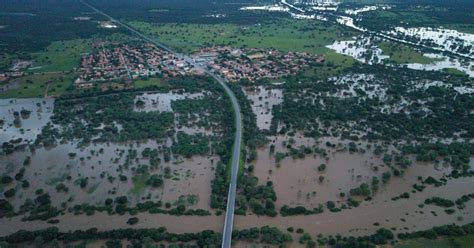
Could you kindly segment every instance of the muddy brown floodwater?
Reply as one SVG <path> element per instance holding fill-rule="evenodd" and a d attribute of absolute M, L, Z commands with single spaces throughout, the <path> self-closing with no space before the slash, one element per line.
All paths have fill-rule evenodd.
<path fill-rule="evenodd" d="M 464 224 L 474 221 L 474 215 L 470 214 L 474 209 L 474 203 L 468 203 L 465 209 L 458 210 L 452 215 L 446 214 L 443 208 L 427 205 L 420 209 L 418 205 L 423 203 L 426 198 L 437 196 L 455 200 L 465 194 L 473 193 L 474 181 L 470 178 L 450 179 L 446 185 L 439 187 L 427 186 L 423 192 L 412 193 L 412 185 L 419 182 L 418 177 L 432 176 L 437 179 L 450 173 L 450 168 L 428 163 L 415 163 L 407 169 L 403 177 L 392 177 L 388 183 L 380 185 L 379 189 L 371 201 L 363 201 L 359 207 L 345 210 L 333 214 L 326 207 L 324 213 L 315 215 L 271 218 L 252 215 L 236 217 L 235 222 L 236 228 L 247 228 L 266 225 L 279 227 L 282 231 L 289 227 L 301 228 L 313 235 L 320 234 L 366 235 L 371 234 L 381 227 L 395 228 L 396 232 L 420 230 L 430 228 L 434 226 L 453 223 Z M 307 156 L 303 159 L 284 158 L 277 166 L 274 155 L 270 155 L 270 151 L 267 147 L 259 150 L 254 172 L 261 183 L 269 180 L 273 182 L 277 197 L 276 206 L 277 210 L 284 205 L 295 206 L 316 207 L 330 200 L 335 202 L 344 203 L 347 198 L 341 198 L 338 194 L 342 192 L 348 195 L 350 189 L 354 188 L 365 182 L 370 185 L 372 177 L 377 176 L 380 180 L 382 172 L 390 170 L 379 157 L 373 155 L 370 151 L 365 153 L 329 152 L 329 160 L 316 156 Z M 319 145 L 310 138 L 295 136 L 295 146 L 304 145 L 308 146 Z M 275 152 L 282 152 L 286 149 L 281 145 L 283 141 L 288 141 L 288 137 L 279 136 L 273 138 L 275 146 Z M 391 199 L 405 192 L 409 192 L 411 198 L 392 201 Z M 319 172 L 317 168 L 322 162 L 327 166 L 325 172 Z M 330 138 L 331 143 L 345 142 Z M 322 174 L 325 178 L 321 184 L 318 179 Z M 431 211 L 435 211 L 438 216 L 433 216 Z M 325 143 L 328 139 L 323 139 L 321 143 Z M 374 171 L 374 166 L 378 167 L 378 171 Z M 360 144 L 365 147 L 364 143 Z"/>
<path fill-rule="evenodd" d="M 85 203 L 102 205 L 105 199 L 123 195 L 127 195 L 133 204 L 146 199 L 175 203 L 192 196 L 195 203 L 188 203 L 188 208 L 210 209 L 211 182 L 214 177 L 214 168 L 219 158 L 215 156 L 194 156 L 188 159 L 172 156 L 171 161 L 165 162 L 160 152 L 161 163 L 149 173 L 162 175 L 165 167 L 171 168 L 171 178 L 165 180 L 163 187 L 156 189 L 144 185 L 143 178 L 136 177 L 135 169 L 141 164 L 150 164 L 141 154 L 145 148 L 157 149 L 170 146 L 173 142 L 169 139 L 161 141 L 150 140 L 141 142 L 92 144 L 84 148 L 79 148 L 76 143 L 68 143 L 49 148 L 39 148 L 32 152 L 27 149 L 8 155 L 0 156 L 0 170 L 4 174 L 13 175 L 19 171 L 27 157 L 32 158 L 23 177 L 32 184 L 28 189 L 23 189 L 18 185 L 3 185 L 2 192 L 12 187 L 17 187 L 17 194 L 10 201 L 16 209 L 28 198 L 34 198 L 36 189 L 42 189 L 51 195 L 52 205 L 57 206 L 71 198 L 68 206 Z M 470 178 L 451 179 L 441 187 L 427 186 L 423 192 L 413 193 L 412 185 L 419 182 L 418 176 L 440 178 L 450 173 L 450 168 L 431 163 L 415 163 L 400 177 L 393 177 L 386 183 L 381 183 L 371 201 L 362 201 L 359 207 L 332 213 L 325 206 L 323 213 L 309 216 L 269 217 L 259 217 L 250 213 L 245 216 L 235 216 L 235 229 L 270 226 L 285 230 L 289 227 L 302 228 L 313 236 L 318 234 L 331 235 L 337 234 L 358 236 L 371 234 L 381 227 L 390 228 L 396 232 L 421 230 L 444 224 L 462 224 L 474 222 L 474 201 L 466 202 L 466 207 L 450 215 L 444 212 L 443 208 L 427 205 L 419 207 L 428 197 L 438 196 L 453 200 L 465 194 L 473 193 L 474 181 Z M 278 211 L 283 205 L 313 208 L 332 200 L 339 206 L 345 203 L 350 190 L 364 183 L 370 184 L 373 177 L 381 178 L 382 174 L 390 169 L 379 156 L 375 156 L 370 149 L 364 153 L 349 153 L 346 148 L 349 142 L 333 138 L 322 138 L 318 140 L 303 137 L 298 134 L 291 139 L 287 136 L 270 136 L 270 144 L 263 148 L 259 149 L 254 171 L 260 182 L 272 181 L 278 198 L 275 204 Z M 172 233 L 197 232 L 204 230 L 222 231 L 224 216 L 175 216 L 160 214 L 138 213 L 139 223 L 133 226 L 126 225 L 130 214 L 109 216 L 105 213 L 96 212 L 93 216 L 65 214 L 57 218 L 60 222 L 56 226 L 63 231 L 93 228 L 108 230 L 120 228 L 154 228 L 164 226 Z M 24 100 L 1 100 L 0 116 L 5 122 L 0 135 L 1 140 L 21 137 L 28 140 L 33 140 L 52 115 L 53 101 L 40 99 Z M 282 101 L 282 90 L 258 87 L 253 90 L 246 89 L 247 95 L 252 102 L 252 108 L 257 116 L 257 124 L 260 129 L 269 129 L 272 117 L 271 108 Z M 172 92 L 172 95 L 158 94 L 137 96 L 145 101 L 145 107 L 137 111 L 170 111 L 172 100 L 203 97 L 204 92 L 183 96 Z M 322 148 L 328 151 L 327 157 L 310 154 L 301 159 L 285 158 L 276 164 L 275 155 L 270 153 L 270 145 L 275 145 L 275 152 L 288 152 L 286 146 L 289 142 L 294 147 L 305 146 Z M 21 229 L 36 230 L 54 226 L 43 221 L 22 222 L 20 217 L 0 218 L 0 234 L 7 235 Z M 214 131 L 191 126 L 176 126 L 176 130 L 192 134 L 201 133 L 208 135 Z M 27 118 L 21 118 L 22 127 L 15 127 L 13 113 L 22 109 L 33 111 Z M 132 150 L 136 151 L 138 156 L 132 160 L 128 169 L 123 166 Z M 55 186 L 62 182 L 69 188 L 69 192 L 56 192 Z M 76 181 L 81 178 L 88 178 L 88 186 L 82 190 Z M 394 201 L 390 199 L 410 191 L 410 198 Z M 339 145 L 334 149 L 325 147 L 327 141 Z M 248 243 L 238 242 L 235 247 L 252 247 Z M 367 148 L 367 142 L 356 142 L 359 148 Z M 127 181 L 119 181 L 118 175 L 126 175 Z M 321 164 L 327 165 L 325 171 L 317 171 Z M 289 247 L 299 247 L 295 240 Z M 470 163 L 474 169 L 474 157 Z M 117 178 L 112 182 L 109 177 Z"/>
<path fill-rule="evenodd" d="M 13 139 L 23 138 L 24 143 L 34 141 L 37 135 L 41 133 L 42 128 L 45 126 L 52 116 L 54 100 L 52 99 L 32 98 L 30 99 L 0 99 L 0 120 L 4 120 L 4 125 L 0 127 L 0 143 L 7 142 Z M 15 116 L 14 118 L 14 112 L 21 112 L 22 110 L 31 111 L 31 113 L 25 116 L 19 115 L 20 125 L 14 125 Z"/>
<path fill-rule="evenodd" d="M 28 198 L 34 198 L 36 189 L 42 189 L 46 192 L 50 193 L 53 204 L 57 206 L 71 197 L 73 204 L 87 203 L 92 204 L 103 204 L 105 199 L 123 195 L 128 195 L 132 202 L 138 202 L 143 197 L 150 195 L 152 200 L 160 199 L 165 202 L 176 202 L 180 196 L 195 195 L 198 201 L 191 207 L 209 209 L 210 182 L 214 176 L 213 169 L 218 158 L 214 156 L 195 156 L 189 159 L 173 158 L 169 163 L 161 162 L 157 169 L 152 169 L 149 173 L 162 175 L 165 167 L 170 167 L 172 178 L 166 179 L 162 188 L 156 189 L 146 186 L 139 177 L 133 182 L 134 173 L 132 169 L 141 164 L 148 164 L 146 159 L 141 158 L 141 152 L 146 148 L 153 149 L 163 145 L 153 141 L 141 142 L 143 143 L 117 144 L 94 144 L 82 149 L 73 144 L 62 144 L 50 149 L 42 148 L 38 149 L 33 153 L 27 152 L 17 152 L 8 156 L 0 157 L 0 170 L 12 174 L 19 170 L 27 156 L 31 157 L 31 163 L 26 168 L 24 178 L 30 182 L 31 186 L 27 189 L 19 190 L 18 195 L 11 201 L 15 207 L 19 207 Z M 122 168 L 130 149 L 136 150 L 139 158 L 128 169 Z M 55 187 L 58 183 L 63 183 L 69 188 L 68 192 L 57 193 Z M 76 181 L 81 178 L 88 178 L 88 186 L 84 189 L 80 188 Z M 119 175 L 124 175 L 128 178 L 125 182 L 118 179 Z M 71 158 L 68 153 L 76 153 L 75 157 Z M 114 177 L 115 181 L 109 181 L 108 176 Z M 70 181 L 66 178 L 70 176 Z"/>
<path fill-rule="evenodd" d="M 245 88 L 244 92 L 246 93 L 247 97 L 250 101 L 252 109 L 256 116 L 257 120 L 257 127 L 262 130 L 266 129 L 270 129 L 271 121 L 273 116 L 272 111 L 273 106 L 277 105 L 283 102 L 283 94 L 281 89 L 270 89 L 263 86 L 259 86 L 255 87 L 249 87 Z"/>

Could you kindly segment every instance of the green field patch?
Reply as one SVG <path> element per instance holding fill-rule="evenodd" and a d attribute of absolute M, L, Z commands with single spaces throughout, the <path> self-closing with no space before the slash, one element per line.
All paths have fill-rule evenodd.
<path fill-rule="evenodd" d="M 139 197 L 144 191 L 147 186 L 147 184 L 146 183 L 150 176 L 147 174 L 139 174 L 132 177 L 133 186 L 132 189 L 130 189 L 129 193 L 137 197 Z"/>
<path fill-rule="evenodd" d="M 74 73 L 39 73 L 24 76 L 19 78 L 12 79 L 7 83 L 11 85 L 11 88 L 3 92 L 0 92 L 0 98 L 22 98 L 37 97 L 54 96 L 58 96 L 67 91 L 69 87 L 73 85 L 73 82 L 78 75 Z"/>
<path fill-rule="evenodd" d="M 344 40 L 349 39 L 356 34 L 351 31 L 347 31 L 336 25 L 329 26 L 325 23 L 312 20 L 294 20 L 282 19 L 271 23 L 265 23 L 253 25 L 219 24 L 178 24 L 174 23 L 160 24 L 133 21 L 128 23 L 133 27 L 151 36 L 178 51 L 190 54 L 199 50 L 200 48 L 212 46 L 229 46 L 237 48 L 250 48 L 275 49 L 284 52 L 306 52 L 325 56 L 327 61 L 321 66 L 310 68 L 303 74 L 306 76 L 316 76 L 321 78 L 336 75 L 345 69 L 350 67 L 355 63 L 354 59 L 348 56 L 340 55 L 329 49 L 325 46 L 332 44 L 337 40 Z M 141 82 L 135 87 L 145 87 L 147 83 Z"/>
<path fill-rule="evenodd" d="M 444 69 L 445 72 L 455 75 L 460 76 L 464 76 L 468 75 L 466 73 L 455 68 L 448 68 Z"/>
<path fill-rule="evenodd" d="M 141 79 L 134 81 L 134 88 L 141 89 L 139 88 L 144 88 L 152 86 L 163 86 L 164 84 L 161 79 L 156 77 L 152 77 L 152 78 Z"/>
<path fill-rule="evenodd" d="M 346 31 L 337 26 L 329 26 L 325 23 L 315 21 L 282 19 L 276 22 L 245 26 L 232 24 L 176 24 L 172 23 L 162 24 L 157 24 L 133 21 L 128 23 L 133 27 L 149 35 L 181 52 L 191 53 L 203 47 L 219 45 L 242 48 L 246 47 L 251 48 L 269 48 L 287 52 L 291 51 L 308 52 L 315 54 L 322 54 L 328 51 L 325 46 L 331 44 L 336 40 L 347 39 L 353 36 L 354 32 Z"/>
<path fill-rule="evenodd" d="M 4 54 L 0 54 L 0 71 L 5 71 L 12 66 L 12 62 L 16 57 L 15 55 L 6 53 L 2 53 Z"/>
<path fill-rule="evenodd" d="M 323 65 L 313 67 L 306 69 L 303 73 L 304 76 L 309 77 L 325 78 L 333 76 L 338 75 L 344 71 L 345 69 L 350 68 L 356 63 L 355 59 L 349 56 L 339 54 L 332 50 L 328 50 L 325 54 L 325 61 Z"/>
<path fill-rule="evenodd" d="M 91 40 L 79 39 L 69 40 L 57 41 L 52 43 L 43 51 L 33 54 L 34 61 L 34 65 L 27 71 L 31 72 L 61 72 L 70 71 L 80 66 L 81 57 L 85 53 L 91 52 L 92 42 Z"/>
<path fill-rule="evenodd" d="M 385 60 L 392 63 L 401 64 L 415 63 L 424 64 L 430 64 L 442 60 L 440 59 L 430 58 L 425 56 L 420 52 L 411 47 L 399 44 L 386 41 L 382 41 L 378 45 L 380 49 L 382 49 L 384 55 L 390 56 L 391 57 Z"/>
<path fill-rule="evenodd" d="M 456 30 L 459 32 L 465 33 L 474 34 L 474 25 L 472 24 L 446 24 L 448 25 L 443 25 L 444 28 Z"/>
<path fill-rule="evenodd" d="M 50 186 L 54 186 L 57 185 L 57 184 L 65 181 L 68 175 L 69 174 L 62 174 L 62 175 L 54 177 L 48 179 L 45 183 Z"/>
<path fill-rule="evenodd" d="M 90 194 L 94 193 L 100 185 L 101 184 L 100 182 L 95 184 L 87 190 L 87 193 Z"/>
<path fill-rule="evenodd" d="M 459 237 L 450 237 L 435 239 L 434 240 L 430 239 L 421 238 L 417 239 L 402 241 L 395 246 L 395 248 L 423 248 L 427 247 L 434 248 L 470 248 L 474 246 L 474 235 L 467 235 Z"/>

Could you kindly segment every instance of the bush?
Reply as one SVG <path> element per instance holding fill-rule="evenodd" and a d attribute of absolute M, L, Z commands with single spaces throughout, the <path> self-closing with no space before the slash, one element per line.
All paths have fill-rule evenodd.
<path fill-rule="evenodd" d="M 425 204 L 432 204 L 441 207 L 450 208 L 448 207 L 452 207 L 456 204 L 453 201 L 439 197 L 433 197 L 425 200 Z"/>
<path fill-rule="evenodd" d="M 161 187 L 163 184 L 163 178 L 162 180 L 161 176 L 156 175 L 152 175 L 146 182 L 146 184 L 155 188 Z"/>
<path fill-rule="evenodd" d="M 133 218 L 129 218 L 127 222 L 127 224 L 132 225 L 133 225 L 139 222 L 139 219 L 136 217 L 131 217 Z"/>
<path fill-rule="evenodd" d="M 7 198 L 10 198 L 14 196 L 16 192 L 17 191 L 13 188 L 11 189 L 10 189 L 4 192 L 4 196 Z"/>
<path fill-rule="evenodd" d="M 6 175 L 7 176 L 3 176 L 1 180 L 1 183 L 5 185 L 6 184 L 8 184 L 12 182 L 13 180 L 10 176 Z"/>

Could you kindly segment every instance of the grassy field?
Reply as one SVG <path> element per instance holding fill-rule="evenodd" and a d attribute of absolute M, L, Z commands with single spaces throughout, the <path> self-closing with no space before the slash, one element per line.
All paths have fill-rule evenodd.
<path fill-rule="evenodd" d="M 474 25 L 472 24 L 450 24 L 443 26 L 448 29 L 452 29 L 456 30 L 460 32 L 472 34 L 474 34 Z"/>
<path fill-rule="evenodd" d="M 0 54 L 0 69 L 8 69 L 11 65 L 12 62 L 15 58 L 15 56 L 11 54 L 3 53 L 5 54 Z"/>
<path fill-rule="evenodd" d="M 352 57 L 344 55 L 339 54 L 334 51 L 329 51 L 325 53 L 326 63 L 324 66 L 318 67 L 313 67 L 306 70 L 303 74 L 305 76 L 312 77 L 325 78 L 336 75 L 340 74 L 344 69 L 352 67 L 356 61 Z"/>
<path fill-rule="evenodd" d="M 421 238 L 423 239 L 417 239 L 405 241 L 402 241 L 395 246 L 395 248 L 424 248 L 428 247 L 433 248 L 472 248 L 474 245 L 474 235 L 468 235 L 462 237 L 444 238 L 433 240 L 427 239 Z"/>
<path fill-rule="evenodd" d="M 181 52 L 190 53 L 197 50 L 202 47 L 213 45 L 229 45 L 235 47 L 272 48 L 284 51 L 295 51 L 310 52 L 316 54 L 322 54 L 328 51 L 325 46 L 334 42 L 335 40 L 346 39 L 354 35 L 352 32 L 344 31 L 336 26 L 327 26 L 320 22 L 299 20 L 282 20 L 276 23 L 263 24 L 259 25 L 242 26 L 230 24 L 155 24 L 140 22 L 129 22 L 130 25 L 156 38 L 177 50 Z"/>
<path fill-rule="evenodd" d="M 149 179 L 150 175 L 146 174 L 140 174 L 132 177 L 133 187 L 129 192 L 129 193 L 138 198 L 144 191 L 147 185 L 146 186 L 146 181 Z"/>
<path fill-rule="evenodd" d="M 455 68 L 447 68 L 445 69 L 444 70 L 444 71 L 454 75 L 461 76 L 463 76 L 468 75 L 466 73 Z"/>
<path fill-rule="evenodd" d="M 348 39 L 355 35 L 353 32 L 344 30 L 337 26 L 329 26 L 325 23 L 312 20 L 288 20 L 284 19 L 277 22 L 257 25 L 243 26 L 228 24 L 157 24 L 141 22 L 129 22 L 130 25 L 137 29 L 154 37 L 178 51 L 189 54 L 197 51 L 203 47 L 218 45 L 242 48 L 271 48 L 286 52 L 291 51 L 307 52 L 315 54 L 321 54 L 326 56 L 326 62 L 325 66 L 309 69 L 306 75 L 328 76 L 352 65 L 355 61 L 350 57 L 338 54 L 325 47 L 335 41 Z"/>
<path fill-rule="evenodd" d="M 138 89 L 150 86 L 160 86 L 164 84 L 160 78 L 153 77 L 145 80 L 141 79 L 134 81 L 134 88 Z"/>
<path fill-rule="evenodd" d="M 43 74 L 37 74 L 29 75 L 19 78 L 11 80 L 9 84 L 14 84 L 16 85 L 14 89 L 11 89 L 5 92 L 0 92 L 0 98 L 20 98 L 35 97 L 54 96 L 58 96 L 64 92 L 65 92 L 67 88 L 73 84 L 73 80 L 78 76 L 73 73 L 66 74 L 60 73 L 45 73 Z"/>
<path fill-rule="evenodd" d="M 69 71 L 75 68 L 79 67 L 81 55 L 91 51 L 92 42 L 91 40 L 77 39 L 75 40 L 70 40 L 58 41 L 54 42 L 50 45 L 43 51 L 33 54 L 34 61 L 34 65 L 27 71 L 32 72 L 54 72 Z"/>
<path fill-rule="evenodd" d="M 387 61 L 398 64 L 416 63 L 425 64 L 429 64 L 438 61 L 438 59 L 430 58 L 425 56 L 420 52 L 411 47 L 391 42 L 383 41 L 377 46 L 383 51 L 383 55 L 387 55 L 391 57 Z"/>

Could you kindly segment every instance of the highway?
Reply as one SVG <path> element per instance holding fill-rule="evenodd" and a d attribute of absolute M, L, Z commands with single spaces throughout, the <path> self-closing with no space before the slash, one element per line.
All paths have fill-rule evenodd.
<path fill-rule="evenodd" d="M 237 181 L 241 148 L 242 130 L 241 110 L 237 99 L 232 91 L 226 84 L 226 80 L 208 69 L 199 65 L 200 64 L 195 63 L 193 59 L 186 55 L 175 52 L 174 50 L 154 39 L 117 20 L 105 13 L 82 0 L 81 3 L 98 13 L 106 17 L 115 23 L 123 27 L 132 33 L 153 44 L 160 48 L 176 55 L 177 57 L 182 58 L 196 68 L 204 71 L 208 75 L 215 79 L 224 89 L 231 101 L 235 117 L 235 137 L 232 154 L 231 169 L 231 177 L 229 187 L 223 234 L 222 243 L 222 248 L 227 248 L 231 247 L 233 223 L 237 185 Z"/>

